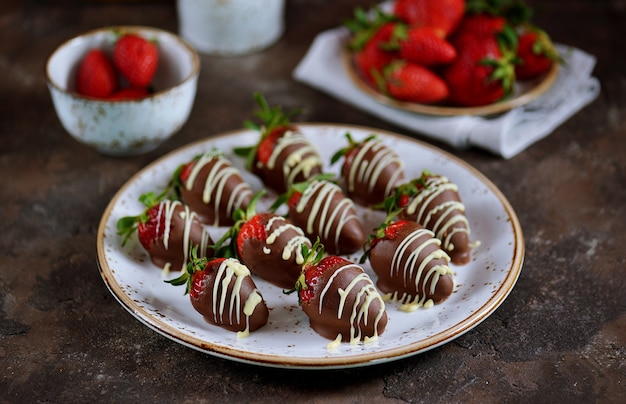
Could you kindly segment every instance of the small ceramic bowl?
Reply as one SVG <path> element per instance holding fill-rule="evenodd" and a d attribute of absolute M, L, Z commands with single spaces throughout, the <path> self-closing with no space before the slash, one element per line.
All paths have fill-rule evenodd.
<path fill-rule="evenodd" d="M 195 49 L 179 36 L 160 29 L 137 26 L 117 26 L 93 30 L 78 36 L 60 45 L 48 58 L 46 66 L 47 83 L 56 112 L 64 128 L 77 140 L 96 149 L 103 154 L 119 156 L 137 155 L 152 150 L 174 134 L 184 125 L 190 114 L 196 94 L 200 63 L 199 57 Z M 123 33 L 134 33 L 156 42 L 159 53 L 159 64 L 152 85 L 154 92 L 144 98 L 134 100 L 112 101 L 84 97 L 76 92 L 76 74 L 79 63 L 90 48 L 99 48 L 110 54 L 117 38 Z"/>

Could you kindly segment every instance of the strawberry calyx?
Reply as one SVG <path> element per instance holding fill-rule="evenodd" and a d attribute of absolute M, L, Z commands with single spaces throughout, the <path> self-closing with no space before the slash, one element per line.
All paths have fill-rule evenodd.
<path fill-rule="evenodd" d="M 238 257 L 237 240 L 242 227 L 248 222 L 257 216 L 257 205 L 260 198 L 266 193 L 262 190 L 254 194 L 245 210 L 241 208 L 236 209 L 233 213 L 234 224 L 223 234 L 221 238 L 214 243 L 211 247 L 215 252 L 214 256 L 224 258 Z"/>
<path fill-rule="evenodd" d="M 233 152 L 237 155 L 246 158 L 246 168 L 251 170 L 256 160 L 259 158 L 258 153 L 261 146 L 265 139 L 269 137 L 276 130 L 280 128 L 287 129 L 291 127 L 290 118 L 302 111 L 297 109 L 285 113 L 280 105 L 273 108 L 270 107 L 263 95 L 257 92 L 253 96 L 255 101 L 261 108 L 255 111 L 254 115 L 262 121 L 259 124 L 251 120 L 244 121 L 244 126 L 249 129 L 259 132 L 261 135 L 259 142 L 254 146 L 234 147 Z"/>
<path fill-rule="evenodd" d="M 163 200 L 164 200 L 169 192 L 167 188 L 165 191 L 158 195 L 152 192 L 141 195 L 138 199 L 146 208 L 143 212 L 135 216 L 126 216 L 119 219 L 116 224 L 117 234 L 124 237 L 123 238 L 121 245 L 124 246 L 128 240 L 137 230 L 140 224 L 146 224 L 150 219 L 150 210 L 159 204 Z"/>
<path fill-rule="evenodd" d="M 196 245 L 190 250 L 189 261 L 186 268 L 179 277 L 173 279 L 165 280 L 163 281 L 175 286 L 186 285 L 184 295 L 191 293 L 195 274 L 206 269 L 210 260 L 205 256 L 199 257 L 197 253 L 198 246 Z M 224 259 L 222 258 L 213 258 L 216 259 Z"/>
<path fill-rule="evenodd" d="M 371 134 L 363 140 L 359 142 L 355 141 L 350 132 L 346 132 L 345 136 L 348 142 L 347 146 L 336 151 L 333 155 L 330 160 L 330 164 L 333 165 L 343 157 L 346 157 L 346 163 L 352 151 L 362 144 L 377 138 L 376 134 Z"/>
<path fill-rule="evenodd" d="M 496 39 L 501 52 L 501 57 L 497 58 L 483 58 L 479 63 L 485 66 L 491 67 L 493 70 L 489 77 L 492 81 L 500 82 L 505 96 L 509 95 L 513 92 L 515 81 L 515 65 L 521 61 L 517 56 L 518 37 L 515 31 L 511 25 L 505 24 L 501 32 L 496 33 Z"/>

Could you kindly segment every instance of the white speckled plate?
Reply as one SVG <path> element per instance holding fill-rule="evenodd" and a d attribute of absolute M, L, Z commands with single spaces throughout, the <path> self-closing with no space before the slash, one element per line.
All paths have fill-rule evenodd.
<path fill-rule="evenodd" d="M 496 186 L 468 164 L 432 146 L 400 135 L 364 127 L 321 124 L 300 124 L 301 129 L 318 147 L 324 161 L 329 162 L 331 155 L 346 144 L 344 135 L 348 130 L 356 140 L 375 132 L 404 159 L 407 177 L 416 177 L 425 169 L 444 175 L 458 185 L 472 230 L 472 239 L 482 243 L 474 250 L 472 262 L 464 266 L 454 266 L 456 286 L 452 296 L 442 304 L 408 313 L 400 311 L 394 302 L 387 302 L 389 322 L 386 330 L 376 342 L 356 345 L 345 343 L 334 349 L 327 348 L 330 341 L 319 336 L 309 327 L 307 318 L 298 306 L 296 294 L 286 295 L 278 288 L 260 279 L 255 280 L 270 309 L 268 324 L 245 338 L 238 338 L 236 334 L 208 324 L 192 307 L 182 287 L 176 287 L 164 282 L 164 273 L 152 264 L 135 237 L 122 248 L 120 237 L 116 233 L 116 222 L 123 216 L 136 215 L 145 209 L 137 199 L 143 193 L 162 190 L 175 168 L 203 151 L 218 148 L 243 170 L 244 161 L 230 152 L 234 146 L 251 145 L 257 141 L 259 134 L 248 130 L 235 131 L 199 141 L 172 152 L 154 162 L 133 176 L 116 194 L 106 209 L 99 225 L 97 241 L 97 258 L 104 282 L 123 307 L 144 324 L 174 341 L 206 353 L 233 360 L 267 366 L 317 369 L 362 366 L 384 362 L 424 352 L 448 342 L 477 326 L 501 304 L 511 291 L 521 271 L 524 253 L 522 230 L 515 212 Z M 363 209 L 362 214 L 371 229 L 383 220 L 380 214 Z M 261 183 L 250 174 L 243 173 L 254 189 L 261 189 Z M 327 171 L 338 172 L 338 165 L 327 167 Z M 364 268 L 375 279 L 370 267 L 365 263 Z M 348 257 L 358 261 L 360 254 Z M 218 234 L 224 229 L 213 229 Z"/>

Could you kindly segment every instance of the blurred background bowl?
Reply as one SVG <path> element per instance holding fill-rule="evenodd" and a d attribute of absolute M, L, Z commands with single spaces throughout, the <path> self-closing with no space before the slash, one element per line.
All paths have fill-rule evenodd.
<path fill-rule="evenodd" d="M 101 28 L 84 33 L 60 45 L 49 57 L 46 64 L 47 83 L 56 112 L 63 126 L 72 137 L 104 154 L 119 156 L 137 155 L 152 150 L 181 129 L 189 117 L 195 97 L 200 66 L 199 56 L 193 47 L 177 35 L 157 28 L 134 26 L 117 26 Z M 82 96 L 76 92 L 76 76 L 79 63 L 91 48 L 99 48 L 111 55 L 114 44 L 119 35 L 133 33 L 156 42 L 159 54 L 159 63 L 152 85 L 154 92 L 144 98 L 133 100 L 111 101 Z"/>

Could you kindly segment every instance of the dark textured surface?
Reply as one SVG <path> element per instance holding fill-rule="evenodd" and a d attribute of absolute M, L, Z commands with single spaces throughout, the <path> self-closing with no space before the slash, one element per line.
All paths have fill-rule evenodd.
<path fill-rule="evenodd" d="M 291 73 L 315 35 L 351 16 L 354 6 L 369 6 L 370 1 L 287 0 L 287 31 L 276 45 L 261 53 L 232 59 L 203 56 L 199 90 L 190 119 L 178 135 L 148 155 L 130 158 L 107 158 L 77 143 L 64 132 L 53 110 L 43 74 L 46 57 L 61 42 L 85 30 L 111 24 L 141 24 L 177 31 L 174 2 L 38 1 L 3 1 L 0 7 L 0 201 L 0 402 L 189 402 L 262 401 L 355 402 L 622 402 L 626 393 L 626 219 L 626 46 L 626 1 L 536 0 L 536 22 L 548 30 L 556 41 L 574 45 L 599 57 L 595 75 L 602 81 L 601 97 L 544 139 L 507 162 L 479 150 L 449 150 L 485 173 L 506 195 L 519 216 L 526 239 L 526 258 L 518 284 L 500 308 L 478 327 L 454 341 L 424 354 L 373 367 L 327 371 L 296 371 L 251 366 L 212 357 L 177 344 L 153 332 L 129 315 L 106 289 L 95 263 L 96 231 L 101 214 L 114 193 L 131 175 L 159 156 L 188 142 L 240 127 L 254 108 L 251 93 L 261 90 L 272 104 L 305 108 L 301 121 L 359 124 L 402 132 L 396 128 L 291 80 Z"/>

